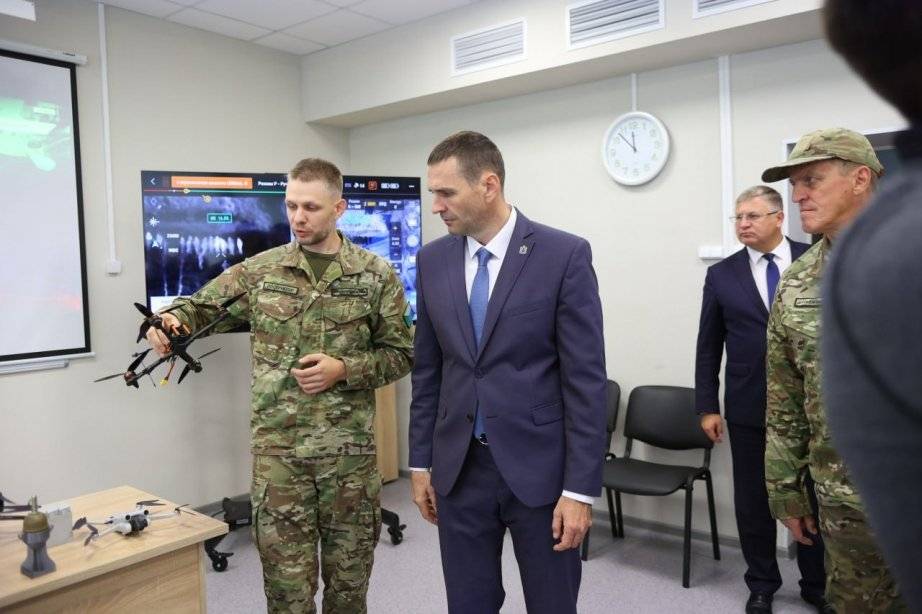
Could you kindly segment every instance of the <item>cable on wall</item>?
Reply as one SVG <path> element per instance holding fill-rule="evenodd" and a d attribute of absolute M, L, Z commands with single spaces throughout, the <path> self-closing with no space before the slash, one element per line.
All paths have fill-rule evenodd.
<path fill-rule="evenodd" d="M 111 275 L 121 274 L 122 264 L 117 255 L 115 235 L 114 204 L 113 200 L 111 148 L 109 102 L 107 62 L 107 50 L 105 4 L 98 1 L 97 5 L 101 75 L 102 115 L 106 203 L 107 220 L 108 256 L 106 264 L 106 272 Z"/>

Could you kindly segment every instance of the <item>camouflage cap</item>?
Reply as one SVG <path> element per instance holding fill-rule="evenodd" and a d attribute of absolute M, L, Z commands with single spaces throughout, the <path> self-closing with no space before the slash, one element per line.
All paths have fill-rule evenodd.
<path fill-rule="evenodd" d="M 775 182 L 789 177 L 792 168 L 805 164 L 828 159 L 839 159 L 867 166 L 879 176 L 883 175 L 884 169 L 868 139 L 859 133 L 843 128 L 830 128 L 810 132 L 799 139 L 789 156 L 787 161 L 764 171 L 762 175 L 762 182 Z"/>

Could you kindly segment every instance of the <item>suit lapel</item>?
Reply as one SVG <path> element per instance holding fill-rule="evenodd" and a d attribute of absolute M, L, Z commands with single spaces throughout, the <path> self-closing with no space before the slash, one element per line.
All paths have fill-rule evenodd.
<path fill-rule="evenodd" d="M 469 307 L 465 278 L 466 238 L 456 236 L 445 251 L 446 267 L 452 300 L 460 326 L 461 334 L 471 356 L 476 357 L 476 349 L 474 343 L 474 336 Z"/>
<path fill-rule="evenodd" d="M 744 246 L 736 255 L 733 261 L 733 267 L 737 280 L 743 288 L 745 294 L 756 304 L 761 314 L 767 319 L 768 315 L 768 311 L 759 293 L 753 277 L 752 271 L 749 260 L 749 255 L 748 251 Z"/>
<path fill-rule="evenodd" d="M 477 354 L 478 358 L 485 348 L 494 329 L 503 306 L 515 284 L 522 269 L 533 250 L 534 240 L 529 238 L 532 233 L 530 221 L 521 212 L 517 212 L 517 219 L 500 271 L 489 300 L 479 351 Z"/>

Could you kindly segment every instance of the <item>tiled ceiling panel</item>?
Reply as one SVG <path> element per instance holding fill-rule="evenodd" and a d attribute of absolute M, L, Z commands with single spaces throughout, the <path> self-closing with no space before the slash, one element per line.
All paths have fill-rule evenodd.
<path fill-rule="evenodd" d="M 351 10 L 391 24 L 402 24 L 415 21 L 469 4 L 471 0 L 428 0 L 424 2 L 417 0 L 364 0 L 350 7 Z"/>
<path fill-rule="evenodd" d="M 233 18 L 245 22 L 272 30 L 280 30 L 298 23 L 304 22 L 337 10 L 335 6 L 316 0 L 261 0 L 257 3 L 250 0 L 206 0 L 195 6 L 197 9 Z"/>
<path fill-rule="evenodd" d="M 283 32 L 329 46 L 335 45 L 391 28 L 391 24 L 346 10 L 339 10 L 335 12 L 287 29 Z"/>
<path fill-rule="evenodd" d="M 215 33 L 252 42 L 297 55 L 304 55 L 441 13 L 474 3 L 479 0 L 99 0 L 103 3 Z"/>
<path fill-rule="evenodd" d="M 188 8 L 173 14 L 167 18 L 175 22 L 239 39 L 250 40 L 271 33 L 271 30 L 230 18 L 201 11 L 194 8 Z"/>

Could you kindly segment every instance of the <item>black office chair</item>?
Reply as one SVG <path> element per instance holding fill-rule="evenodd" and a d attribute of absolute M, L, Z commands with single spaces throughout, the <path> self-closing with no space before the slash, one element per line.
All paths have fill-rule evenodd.
<path fill-rule="evenodd" d="M 697 480 L 705 480 L 714 559 L 720 559 L 712 481 L 709 469 L 710 455 L 713 444 L 703 431 L 695 411 L 695 394 L 692 388 L 669 386 L 640 386 L 632 389 L 626 411 L 624 433 L 626 440 L 624 457 L 620 458 L 611 453 L 607 455 L 603 469 L 603 479 L 612 526 L 613 537 L 624 537 L 623 520 L 620 497 L 621 493 L 652 496 L 670 495 L 682 487 L 685 491 L 685 519 L 684 532 L 683 587 L 689 588 L 692 503 L 693 484 Z M 685 466 L 651 462 L 630 458 L 634 439 L 652 446 L 673 450 L 703 449 L 703 463 L 699 466 Z M 615 496 L 615 507 L 612 501 L 613 491 Z"/>
<path fill-rule="evenodd" d="M 613 434 L 615 430 L 618 416 L 621 391 L 620 386 L 612 380 L 607 379 L 607 423 L 606 428 L 608 437 L 605 449 L 606 451 L 610 450 L 612 441 Z M 589 536 L 589 532 L 587 532 L 584 537 L 581 548 L 581 557 L 583 561 L 588 560 Z"/>

